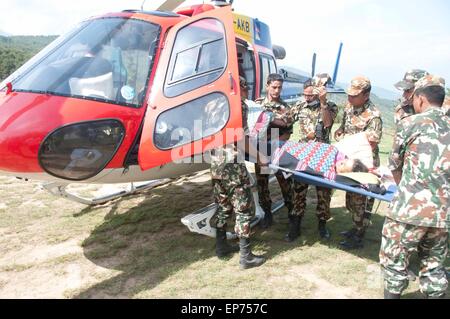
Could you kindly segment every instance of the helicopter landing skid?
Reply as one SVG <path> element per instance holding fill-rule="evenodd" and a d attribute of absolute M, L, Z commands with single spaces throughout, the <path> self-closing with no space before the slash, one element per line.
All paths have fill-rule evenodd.
<path fill-rule="evenodd" d="M 189 215 L 188 215 L 181 219 L 182 224 L 183 224 L 192 232 L 211 237 L 216 237 L 216 228 L 211 226 L 210 222 L 212 218 L 215 214 L 217 209 L 217 204 L 212 204 L 200 209 Z M 255 215 L 251 221 L 251 227 L 253 227 L 261 221 L 264 216 L 264 212 L 262 210 L 259 205 L 257 207 L 262 211 L 262 215 L 255 214 Z M 272 213 L 275 213 L 279 210 L 284 206 L 284 202 L 282 200 L 275 203 L 272 207 Z M 238 238 L 235 232 L 227 232 L 227 239 L 229 240 Z"/>
<path fill-rule="evenodd" d="M 216 237 L 216 228 L 211 226 L 211 218 L 215 215 L 217 208 L 217 204 L 213 203 L 190 214 L 181 219 L 181 222 L 192 232 L 211 237 Z M 252 183 L 252 192 L 255 209 L 255 215 L 249 224 L 253 227 L 263 219 L 265 214 L 259 203 L 259 198 L 255 179 L 251 173 L 250 175 L 250 179 Z M 275 213 L 283 207 L 284 207 L 284 201 L 280 200 L 272 205 L 272 213 Z M 226 236 L 228 240 L 234 239 L 238 238 L 235 232 L 227 232 Z M 272 177 L 269 181 L 270 182 L 274 181 L 276 177 Z"/>
<path fill-rule="evenodd" d="M 140 191 L 153 188 L 170 182 L 170 179 L 161 179 L 159 180 L 153 180 L 137 186 L 133 183 L 130 183 L 129 189 L 110 194 L 103 196 L 90 199 L 78 196 L 78 195 L 68 192 L 66 189 L 69 184 L 65 184 L 58 182 L 53 182 L 42 185 L 42 188 L 54 195 L 62 197 L 82 204 L 91 206 L 96 205 L 103 204 L 114 199 L 133 194 Z"/>

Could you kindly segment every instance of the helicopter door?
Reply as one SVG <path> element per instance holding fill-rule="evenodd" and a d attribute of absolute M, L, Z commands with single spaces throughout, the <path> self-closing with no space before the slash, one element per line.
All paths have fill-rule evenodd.
<path fill-rule="evenodd" d="M 255 74 L 255 70 L 254 53 L 245 42 L 239 43 L 241 40 L 237 39 L 237 52 L 238 60 L 239 74 L 245 77 L 248 85 L 248 93 L 249 99 L 254 100 L 255 98 L 255 91 L 256 83 Z"/>
<path fill-rule="evenodd" d="M 239 140 L 243 135 L 237 56 L 232 13 L 229 7 L 209 11 L 187 19 L 173 27 L 168 33 L 161 55 L 148 103 L 139 151 L 139 161 L 141 168 L 145 170 L 171 162 L 189 162 L 193 155 L 200 154 L 210 149 Z"/>

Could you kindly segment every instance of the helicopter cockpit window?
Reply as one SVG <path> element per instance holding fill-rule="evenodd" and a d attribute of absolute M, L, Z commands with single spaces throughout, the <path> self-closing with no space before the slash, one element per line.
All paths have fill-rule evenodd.
<path fill-rule="evenodd" d="M 56 48 L 66 41 L 67 39 L 71 37 L 75 34 L 81 29 L 85 27 L 88 22 L 84 21 L 75 26 L 71 31 L 67 33 L 60 36 L 49 44 L 43 49 L 24 64 L 13 73 L 7 77 L 4 81 L 0 83 L 0 90 L 4 88 L 6 84 L 10 82 L 14 83 L 16 79 L 17 79 L 23 74 L 27 72 L 37 64 L 41 60 Z"/>
<path fill-rule="evenodd" d="M 266 96 L 267 92 L 266 91 L 266 83 L 268 75 L 272 73 L 277 73 L 277 71 L 275 61 L 271 56 L 263 54 L 260 54 L 261 74 L 261 89 L 260 96 Z"/>
<path fill-rule="evenodd" d="M 148 82 L 149 75 L 153 66 L 153 59 L 159 38 L 160 26 L 147 22 L 133 19 L 115 18 L 103 18 L 89 21 L 81 28 L 70 36 L 50 53 L 27 70 L 13 83 L 15 90 L 59 95 L 85 99 L 91 99 L 135 107 L 142 105 Z"/>
<path fill-rule="evenodd" d="M 168 97 L 174 97 L 208 84 L 220 77 L 227 65 L 227 53 L 224 27 L 220 21 L 213 19 L 202 19 L 187 26 L 178 31 L 175 41 L 171 56 L 164 88 L 164 94 Z"/>
<path fill-rule="evenodd" d="M 225 127 L 230 117 L 230 107 L 226 96 L 220 93 L 212 93 L 169 110 L 161 114 L 158 118 L 155 126 L 154 139 L 155 146 L 163 150 L 173 149 L 172 148 L 190 143 L 215 134 Z"/>

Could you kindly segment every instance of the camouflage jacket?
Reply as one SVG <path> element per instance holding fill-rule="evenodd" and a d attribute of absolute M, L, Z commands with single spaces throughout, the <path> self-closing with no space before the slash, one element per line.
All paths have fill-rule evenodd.
<path fill-rule="evenodd" d="M 322 113 L 321 108 L 319 103 L 317 106 L 309 106 L 305 101 L 297 103 L 292 109 L 292 112 L 294 120 L 299 122 L 299 142 L 307 142 L 311 139 L 307 138 L 313 134 L 315 142 L 321 142 L 330 144 L 330 138 L 331 130 L 332 126 L 327 128 L 323 127 L 322 117 Z M 338 108 L 336 104 L 332 102 L 327 102 L 327 109 L 332 115 L 333 122 L 338 112 Z"/>
<path fill-rule="evenodd" d="M 395 137 L 392 151 L 389 158 L 389 168 L 393 171 L 402 171 L 402 176 L 397 193 L 394 198 L 387 216 L 398 221 L 419 226 L 442 228 L 450 228 L 450 213 L 449 208 L 450 186 L 450 120 L 448 116 L 444 116 L 444 109 L 432 107 L 423 113 L 408 117 L 400 122 Z"/>
<path fill-rule="evenodd" d="M 450 97 L 446 97 L 444 101 L 444 103 L 442 107 L 447 116 L 450 116 Z"/>
<path fill-rule="evenodd" d="M 212 179 L 221 179 L 224 172 L 224 169 L 227 164 L 231 164 L 242 165 L 245 167 L 245 161 L 244 163 L 245 154 L 238 149 L 235 143 L 231 143 L 215 149 L 211 151 L 211 175 Z M 248 135 L 248 124 L 247 120 L 248 116 L 248 108 L 247 104 L 243 101 L 241 101 L 242 109 L 242 117 L 244 133 Z"/>
<path fill-rule="evenodd" d="M 415 112 L 413 106 L 404 102 L 401 102 L 395 109 L 394 119 L 395 125 L 398 125 L 401 120 L 407 117 L 415 114 Z"/>
<path fill-rule="evenodd" d="M 381 140 L 382 134 L 382 121 L 380 112 L 370 100 L 361 108 L 355 108 L 349 104 L 344 108 L 344 112 L 342 122 L 340 127 L 343 131 L 345 135 L 353 135 L 365 131 L 367 134 L 369 142 L 378 144 Z M 377 145 L 373 151 L 374 165 L 379 167 L 379 150 Z"/>
<path fill-rule="evenodd" d="M 282 119 L 287 123 L 292 124 L 288 128 L 280 129 L 280 135 L 287 131 L 293 131 L 293 125 L 294 119 L 291 117 L 290 106 L 280 98 L 278 102 L 270 102 L 267 98 L 260 98 L 254 101 L 259 104 L 265 109 L 263 110 L 269 111 L 273 113 L 274 119 Z M 270 132 L 268 132 L 268 136 L 270 136 Z M 269 131 L 271 128 L 269 126 Z"/>

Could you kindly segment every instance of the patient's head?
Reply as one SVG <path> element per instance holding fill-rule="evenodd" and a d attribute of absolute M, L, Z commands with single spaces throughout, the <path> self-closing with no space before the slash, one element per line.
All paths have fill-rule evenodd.
<path fill-rule="evenodd" d="M 357 159 L 349 159 L 347 158 L 336 162 L 336 171 L 339 175 L 341 173 L 358 172 L 369 172 L 368 168 L 361 160 Z"/>

